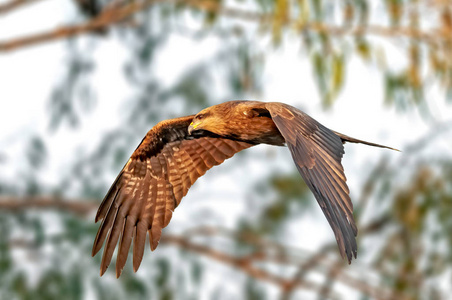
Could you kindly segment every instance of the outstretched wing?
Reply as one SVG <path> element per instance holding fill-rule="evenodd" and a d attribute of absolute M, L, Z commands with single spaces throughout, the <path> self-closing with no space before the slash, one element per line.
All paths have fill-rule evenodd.
<path fill-rule="evenodd" d="M 341 161 L 344 151 L 343 143 L 339 136 L 304 113 L 293 107 L 282 103 L 267 103 L 265 106 L 269 112 L 274 122 L 284 138 L 295 162 L 298 170 L 308 186 L 313 193 L 333 230 L 342 256 L 347 258 L 350 264 L 353 255 L 356 259 L 357 249 L 356 239 L 357 229 L 353 217 L 353 205 L 349 196 L 349 191 Z"/>
<path fill-rule="evenodd" d="M 117 243 L 120 238 L 116 267 L 116 274 L 119 278 L 126 261 L 133 237 L 133 268 L 135 272 L 138 268 L 142 259 L 147 232 L 149 232 L 151 251 L 156 248 L 160 239 L 162 228 L 166 227 L 170 221 L 173 211 L 178 205 L 192 184 L 209 169 L 220 164 L 226 159 L 231 157 L 236 153 L 253 145 L 244 142 L 236 141 L 213 136 L 189 136 L 187 129 L 194 116 L 189 116 L 162 122 L 149 131 L 119 174 L 99 207 L 95 221 L 102 221 L 95 239 L 92 252 L 93 256 L 99 251 L 106 239 L 101 265 L 101 275 L 104 274 L 110 262 Z"/>

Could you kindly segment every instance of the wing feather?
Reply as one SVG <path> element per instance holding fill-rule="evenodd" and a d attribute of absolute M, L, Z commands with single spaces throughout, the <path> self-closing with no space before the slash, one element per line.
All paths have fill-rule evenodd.
<path fill-rule="evenodd" d="M 98 220 L 103 219 L 107 213 L 111 206 L 114 201 L 114 200 L 118 193 L 120 187 L 119 182 L 122 178 L 123 172 L 121 172 L 117 177 L 115 180 L 113 184 L 107 193 L 104 200 L 101 204 L 99 208 L 95 218 L 95 222 L 98 222 Z"/>
<path fill-rule="evenodd" d="M 209 140 L 212 146 L 212 149 L 216 149 L 216 151 L 210 151 L 210 153 L 214 158 L 217 162 L 219 164 L 221 164 L 224 160 L 228 158 L 228 155 L 222 150 L 221 145 L 225 144 L 223 143 L 219 140 L 218 141 L 214 140 Z"/>
<path fill-rule="evenodd" d="M 208 168 L 209 169 L 218 164 L 214 157 L 210 154 L 210 150 L 211 151 L 213 147 L 210 147 L 209 143 L 204 140 L 203 140 L 199 142 L 199 145 L 201 149 L 200 156 L 201 160 L 205 163 L 206 167 L 207 168 L 203 171 L 205 172 Z"/>
<path fill-rule="evenodd" d="M 133 269 L 135 273 L 138 269 L 141 263 L 144 252 L 146 237 L 147 228 L 148 228 L 147 222 L 143 221 L 142 221 L 137 224 L 135 228 L 135 232 L 133 244 Z"/>
<path fill-rule="evenodd" d="M 167 178 L 161 179 L 157 182 L 157 196 L 154 207 L 155 207 L 151 228 L 149 232 L 150 234 L 150 245 L 152 252 L 156 248 L 161 235 L 162 225 L 163 223 L 162 218 L 164 218 L 165 210 L 165 204 L 167 196 Z"/>
<path fill-rule="evenodd" d="M 124 219 L 122 219 L 122 225 L 120 229 L 119 222 L 119 221 L 122 218 L 118 218 L 118 211 L 120 210 L 117 210 L 115 217 L 114 225 L 112 227 L 109 233 L 104 250 L 101 263 L 101 272 L 100 270 L 101 277 L 105 272 L 107 268 L 107 267 L 111 261 L 112 256 L 122 228 L 124 224 Z"/>
<path fill-rule="evenodd" d="M 120 241 L 118 250 L 119 248 L 116 264 L 116 273 L 118 277 L 120 273 L 121 273 L 127 259 L 128 253 L 132 240 L 133 232 L 135 228 L 136 222 L 136 217 L 132 215 L 126 218 L 123 232 L 122 232 Z"/>
<path fill-rule="evenodd" d="M 343 190 L 337 184 L 337 179 L 333 178 L 332 174 L 329 171 L 328 167 L 324 167 L 323 162 L 318 162 L 319 168 L 319 174 L 323 181 L 326 179 L 331 183 L 323 187 L 323 190 L 328 194 L 331 199 L 333 199 L 335 204 L 338 204 L 341 210 L 346 213 L 348 219 L 353 217 L 353 208 L 349 206 L 349 204 L 343 199 L 347 197 Z M 319 182 L 320 185 L 323 185 L 323 182 Z"/>
<path fill-rule="evenodd" d="M 350 263 L 353 255 L 356 259 L 357 249 L 356 241 L 357 229 L 353 217 L 353 205 L 349 196 L 349 191 L 341 161 L 344 151 L 343 143 L 339 136 L 310 117 L 292 106 L 280 103 L 267 103 L 265 106 L 286 142 L 299 172 L 314 195 L 333 230 L 342 256 L 347 258 Z"/>
<path fill-rule="evenodd" d="M 119 247 L 116 264 L 116 275 L 119 277 L 125 265 L 130 247 L 133 239 L 133 270 L 137 272 L 142 260 L 147 232 L 149 235 L 150 247 L 153 251 L 157 246 L 161 236 L 163 228 L 167 226 L 170 221 L 173 212 L 194 182 L 208 170 L 238 152 L 253 145 L 251 144 L 209 135 L 193 137 L 188 135 L 187 129 L 193 117 L 189 116 L 182 118 L 164 121 L 151 129 L 134 152 L 114 182 L 100 206 L 96 216 L 96 222 L 102 219 L 93 247 L 93 256 L 101 249 L 105 240 L 105 245 L 101 265 L 101 276 L 106 272 L 119 239 Z"/>
<path fill-rule="evenodd" d="M 182 191 L 182 197 L 176 198 L 177 202 L 176 206 L 180 204 L 181 198 L 186 195 L 190 187 L 194 182 L 195 181 L 191 181 L 190 173 L 192 172 L 193 166 L 193 161 L 186 151 L 179 151 L 178 154 L 181 158 L 181 162 L 180 166 L 182 182 L 181 181 Z"/>
<path fill-rule="evenodd" d="M 113 223 L 117 211 L 117 207 L 112 204 L 108 207 L 108 211 L 101 214 L 105 215 L 98 218 L 103 218 L 102 223 L 97 233 L 94 243 L 92 253 L 92 257 L 100 250 L 111 227 Z M 112 196 L 108 193 L 106 197 L 106 201 L 113 203 L 114 199 L 119 195 L 120 187 L 118 187 L 113 198 L 111 200 L 107 198 Z M 99 210 L 103 209 L 107 206 L 101 206 Z M 96 218 L 96 222 L 100 219 Z M 98 215 L 100 215 L 99 213 L 98 211 Z"/>

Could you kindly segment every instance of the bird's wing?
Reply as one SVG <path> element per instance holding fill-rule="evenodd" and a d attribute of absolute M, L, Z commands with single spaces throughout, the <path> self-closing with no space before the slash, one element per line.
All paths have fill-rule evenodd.
<path fill-rule="evenodd" d="M 236 153 L 253 145 L 247 143 L 211 136 L 204 136 L 192 137 L 188 135 L 187 129 L 194 116 L 180 118 L 164 121 L 149 131 L 119 174 L 99 207 L 95 220 L 96 222 L 102 219 L 93 247 L 92 256 L 99 251 L 106 239 L 101 265 L 101 276 L 106 271 L 119 238 L 120 239 L 116 265 L 116 276 L 120 275 L 127 259 L 129 249 L 133 238 L 133 267 L 135 272 L 138 268 L 142 259 L 146 237 L 148 231 L 152 251 L 156 248 L 160 239 L 162 228 L 167 226 L 175 209 L 192 184 L 209 169 L 220 164 L 226 159 L 231 157 Z"/>
<path fill-rule="evenodd" d="M 344 153 L 344 148 L 341 138 L 332 131 L 297 109 L 291 106 L 280 103 L 268 103 L 264 106 L 269 111 L 273 121 L 284 138 L 299 172 L 314 195 L 334 232 L 342 257 L 347 257 L 350 264 L 353 255 L 356 259 L 357 249 L 356 239 L 357 231 L 353 216 L 353 205 L 349 196 L 349 191 L 341 160 Z"/>

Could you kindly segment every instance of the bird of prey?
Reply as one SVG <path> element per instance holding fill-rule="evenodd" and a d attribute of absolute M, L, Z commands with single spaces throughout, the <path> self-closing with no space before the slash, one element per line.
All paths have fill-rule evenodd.
<path fill-rule="evenodd" d="M 357 254 L 356 234 L 357 230 L 353 216 L 353 205 L 351 201 L 341 160 L 344 153 L 344 142 L 359 143 L 396 150 L 389 147 L 356 139 L 331 130 L 296 108 L 286 104 L 274 102 L 269 103 L 254 101 L 231 101 L 206 108 L 197 114 L 160 122 L 148 132 L 125 165 L 107 193 L 98 210 L 95 221 L 102 220 L 93 245 L 92 256 L 96 254 L 105 242 L 100 271 L 101 276 L 105 273 L 120 238 L 116 264 L 116 275 L 119 277 L 125 264 L 133 238 L 133 270 L 136 272 L 140 265 L 144 251 L 146 236 L 149 232 L 150 247 L 152 251 L 157 247 L 163 228 L 167 226 L 174 210 L 196 180 L 212 167 L 218 165 L 238 152 L 258 144 L 267 144 L 288 147 L 298 171 L 314 195 L 333 230 L 342 257 L 347 258 L 349 263 Z"/>

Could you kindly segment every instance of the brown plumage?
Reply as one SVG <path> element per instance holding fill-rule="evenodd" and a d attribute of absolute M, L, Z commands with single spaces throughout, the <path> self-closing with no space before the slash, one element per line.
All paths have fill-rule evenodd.
<path fill-rule="evenodd" d="M 162 229 L 168 225 L 173 212 L 194 182 L 209 169 L 242 150 L 261 143 L 280 146 L 287 145 L 291 153 L 297 168 L 306 183 L 313 193 L 333 230 L 342 256 L 347 258 L 350 264 L 353 255 L 356 259 L 357 249 L 356 240 L 357 230 L 353 217 L 353 205 L 351 201 L 341 160 L 344 150 L 343 143 L 351 142 L 392 149 L 388 147 L 352 138 L 333 131 L 325 127 L 298 109 L 283 103 L 266 103 L 254 101 L 231 101 L 204 109 L 196 115 L 188 116 L 161 122 L 149 131 L 119 174 L 99 207 L 95 221 L 102 221 L 93 245 L 93 256 L 99 251 L 106 239 L 101 265 L 101 276 L 105 273 L 119 239 L 119 247 L 116 264 L 116 275 L 119 277 L 125 264 L 133 237 L 133 268 L 136 272 L 142 260 L 147 231 L 149 235 L 151 251 L 156 248 L 161 236 Z"/>

